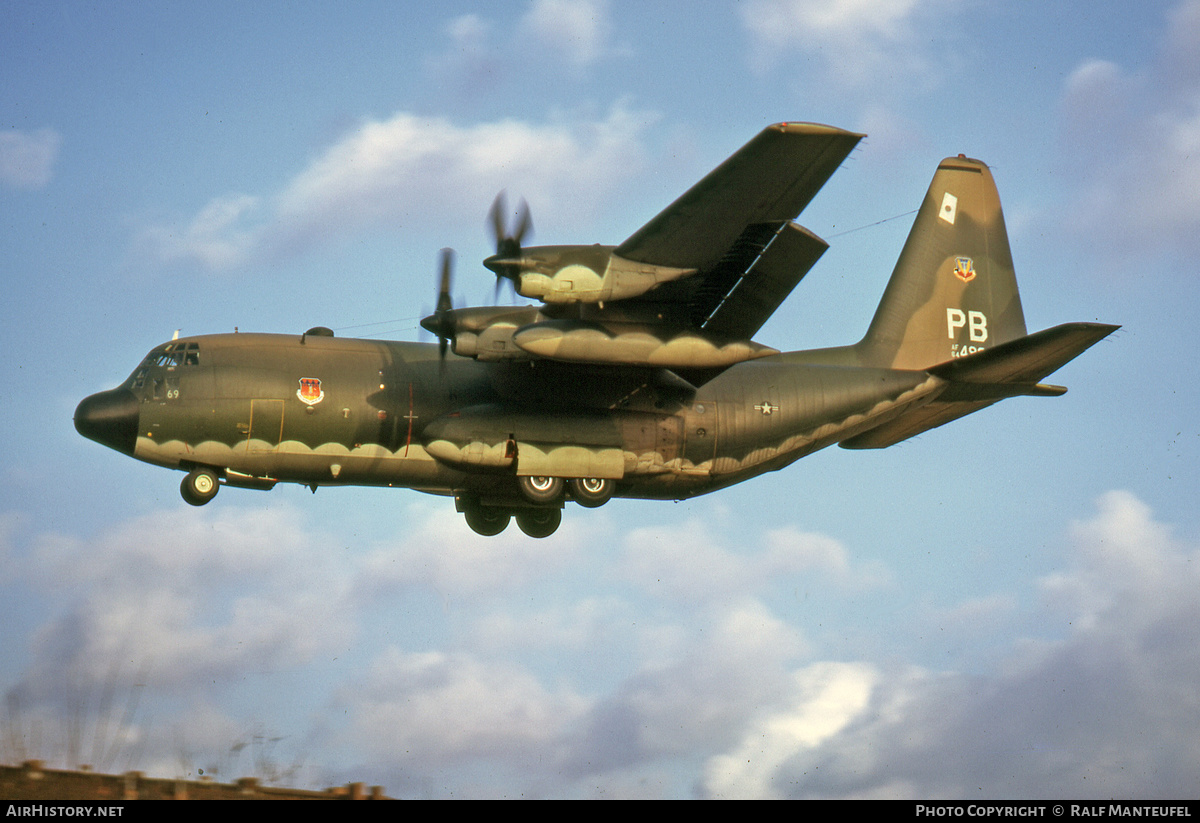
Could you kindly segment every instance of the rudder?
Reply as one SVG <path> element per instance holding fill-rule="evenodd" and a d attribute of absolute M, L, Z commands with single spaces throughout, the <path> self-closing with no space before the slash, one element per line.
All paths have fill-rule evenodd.
<path fill-rule="evenodd" d="M 939 165 L 866 336 L 855 348 L 864 364 L 900 369 L 924 369 L 1022 337 L 1026 328 L 997 188 L 987 164 L 961 156 L 944 159 Z"/>

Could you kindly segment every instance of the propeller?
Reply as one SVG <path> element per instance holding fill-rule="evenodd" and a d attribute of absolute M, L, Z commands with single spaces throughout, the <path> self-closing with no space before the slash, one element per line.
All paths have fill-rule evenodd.
<path fill-rule="evenodd" d="M 511 230 L 506 225 L 507 209 L 505 192 L 501 191 L 494 200 L 489 213 L 489 220 L 494 241 L 496 245 L 496 254 L 484 260 L 484 265 L 497 275 L 496 290 L 498 294 L 501 279 L 507 279 L 516 286 L 521 270 L 522 242 L 532 231 L 531 215 L 527 202 L 522 198 L 518 209 L 515 224 Z"/>
<path fill-rule="evenodd" d="M 435 312 L 421 321 L 421 326 L 438 337 L 439 345 L 439 357 L 443 368 L 449 344 L 455 339 L 456 325 L 453 315 L 453 306 L 450 294 L 454 252 L 449 247 L 441 250 L 439 285 Z"/>

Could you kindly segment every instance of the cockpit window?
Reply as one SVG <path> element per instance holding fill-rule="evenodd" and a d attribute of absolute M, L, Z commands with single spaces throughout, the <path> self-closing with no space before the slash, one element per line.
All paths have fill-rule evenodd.
<path fill-rule="evenodd" d="M 190 366 L 199 365 L 199 344 L 195 342 L 181 343 L 168 344 L 151 352 L 143 362 L 143 366 L 156 366 L 170 368 L 182 365 Z"/>
<path fill-rule="evenodd" d="M 200 347 L 198 342 L 173 342 L 160 347 L 150 352 L 135 371 L 132 381 L 132 388 L 141 388 L 145 386 L 149 369 L 157 367 L 172 371 L 181 366 L 198 366 L 200 362 Z"/>

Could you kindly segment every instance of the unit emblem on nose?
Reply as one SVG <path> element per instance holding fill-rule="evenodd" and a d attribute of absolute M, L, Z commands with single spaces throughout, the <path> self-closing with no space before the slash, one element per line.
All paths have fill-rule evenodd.
<path fill-rule="evenodd" d="M 320 379 L 316 378 L 299 378 L 300 387 L 297 391 L 297 395 L 300 400 L 307 405 L 312 406 L 320 402 L 324 399 L 324 393 L 322 388 Z"/>

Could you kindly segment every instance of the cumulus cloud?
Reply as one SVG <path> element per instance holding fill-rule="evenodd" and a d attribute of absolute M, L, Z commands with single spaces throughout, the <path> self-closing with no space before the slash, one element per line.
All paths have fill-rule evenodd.
<path fill-rule="evenodd" d="M 43 128 L 33 132 L 14 130 L 0 132 L 0 184 L 19 189 L 36 190 L 45 187 L 51 180 L 62 140 L 57 132 L 49 128 Z"/>
<path fill-rule="evenodd" d="M 761 590 L 776 580 L 791 580 L 800 575 L 821 574 L 823 580 L 845 587 L 870 588 L 886 582 L 887 572 L 877 566 L 853 563 L 845 546 L 832 538 L 787 527 L 768 530 L 749 551 L 732 552 L 711 529 L 711 524 L 692 519 L 681 526 L 642 528 L 633 531 L 627 536 L 622 568 L 627 577 L 645 589 L 659 595 L 687 601 L 717 601 Z"/>
<path fill-rule="evenodd" d="M 1200 650 L 1200 549 L 1179 538 L 1131 493 L 1102 496 L 1093 515 L 1071 525 L 1065 563 L 1024 590 L 966 597 L 949 612 L 987 632 L 996 613 L 1030 630 L 962 663 L 968 670 L 940 671 L 901 658 L 832 655 L 807 636 L 810 623 L 787 612 L 785 590 L 798 578 L 821 587 L 830 604 L 868 592 L 899 597 L 882 571 L 864 563 L 837 540 L 787 527 L 723 538 L 719 512 L 671 529 L 638 529 L 620 535 L 599 511 L 590 528 L 541 541 L 473 537 L 453 512 L 421 502 L 409 508 L 403 534 L 365 551 L 329 553 L 330 540 L 295 511 L 219 509 L 148 514 L 89 539 L 43 534 L 24 548 L 15 529 L 1 530 L 14 580 L 54 602 L 56 611 L 31 638 L 26 674 L 7 691 L 28 726 L 63 721 L 99 694 L 138 687 L 142 706 L 170 717 L 168 740 L 142 723 L 116 718 L 107 738 L 143 753 L 139 764 L 169 769 L 173 750 L 185 747 L 189 764 L 208 763 L 225 740 L 247 731 L 241 702 L 264 698 L 230 691 L 248 678 L 270 678 L 270 695 L 288 695 L 285 723 L 332 782 L 370 777 L 400 795 L 472 796 L 699 795 L 727 797 L 1165 797 L 1186 795 L 1200 773 Z"/>
<path fill-rule="evenodd" d="M 243 510 L 229 507 L 202 511 L 160 511 L 133 518 L 87 538 L 46 532 L 10 549 L 9 578 L 4 599 L 28 613 L 37 596 L 50 612 L 27 638 L 25 670 L 5 688 L 8 711 L 3 719 L 5 752 L 49 759 L 70 766 L 88 762 L 99 768 L 153 768 L 166 777 L 180 772 L 178 752 L 194 747 L 213 757 L 216 733 L 223 749 L 233 741 L 232 730 L 244 721 L 213 701 L 264 672 L 295 672 L 322 653 L 333 654 L 353 638 L 357 628 L 344 606 L 350 573 L 332 560 L 321 542 L 303 531 L 296 513 L 287 509 Z"/>
<path fill-rule="evenodd" d="M 493 195 L 507 187 L 519 192 L 538 210 L 553 214 L 565 224 L 583 223 L 597 202 L 632 179 L 646 159 L 641 136 L 655 116 L 617 105 L 599 120 L 582 118 L 539 124 L 510 119 L 463 126 L 444 119 L 400 112 L 387 119 L 366 121 L 320 154 L 276 193 L 262 195 L 234 194 L 214 198 L 195 215 L 176 224 L 147 227 L 134 245 L 139 256 L 161 262 L 191 261 L 210 269 L 230 268 L 263 254 L 284 254 L 373 226 L 405 227 L 465 223 L 479 226 Z"/>
<path fill-rule="evenodd" d="M 477 14 L 470 13 L 455 17 L 445 25 L 444 32 L 449 42 L 441 51 L 426 58 L 424 62 L 425 69 L 438 87 L 454 89 L 469 100 L 497 93 L 509 76 L 511 71 L 506 52 L 496 44 L 494 36 L 495 26 L 493 22 Z"/>
<path fill-rule="evenodd" d="M 391 648 L 377 657 L 365 682 L 346 697 L 356 707 L 352 733 L 356 747 L 365 747 L 365 753 L 382 762 L 405 762 L 422 771 L 444 769 L 468 761 L 512 758 L 529 759 L 551 747 L 587 703 L 569 689 L 550 691 L 531 673 L 511 663 L 481 661 L 466 654 L 437 651 L 406 653 Z"/>
<path fill-rule="evenodd" d="M 829 81 L 839 86 L 860 86 L 869 82 L 877 85 L 881 79 L 910 80 L 921 74 L 930 75 L 927 36 L 929 18 L 952 11 L 954 3 L 946 0 L 758 0 L 743 5 L 742 21 L 751 39 L 753 58 L 763 68 L 788 55 L 798 53 L 817 58 L 825 68 Z"/>
<path fill-rule="evenodd" d="M 579 524 L 567 518 L 552 538 L 531 541 L 513 524 L 503 534 L 486 541 L 479 540 L 466 525 L 462 516 L 444 504 L 435 506 L 413 505 L 410 510 L 412 524 L 401 541 L 385 544 L 368 553 L 360 562 L 361 574 L 356 590 L 371 593 L 391 592 L 408 587 L 424 587 L 447 597 L 472 599 L 520 589 L 560 570 L 576 558 L 583 535 Z"/>
<path fill-rule="evenodd" d="M 594 65 L 613 51 L 612 40 L 613 27 L 607 0 L 536 0 L 511 28 L 503 29 L 495 21 L 474 13 L 457 16 L 444 27 L 450 42 L 443 51 L 427 59 L 427 68 L 436 76 L 470 93 L 494 90 L 508 79 L 535 70 L 567 70 L 578 73 Z"/>
<path fill-rule="evenodd" d="M 26 577 L 48 592 L 85 591 L 85 596 L 66 603 L 61 617 L 43 626 L 38 635 L 36 664 L 28 676 L 30 687 L 45 697 L 96 688 L 110 679 L 113 660 L 134 661 L 125 671 L 127 678 L 142 675 L 144 682 L 173 687 L 224 677 L 249 667 L 298 665 L 351 630 L 342 620 L 319 620 L 313 607 L 339 597 L 338 576 L 287 512 L 222 509 L 209 513 L 161 512 L 134 519 L 92 540 L 50 535 L 41 537 L 27 562 Z M 303 570 L 294 564 L 303 557 Z"/>
<path fill-rule="evenodd" d="M 825 797 L 1170 797 L 1187 795 L 1200 773 L 1200 707 L 1193 686 L 1200 674 L 1195 634 L 1200 615 L 1200 551 L 1173 538 L 1140 500 L 1125 492 L 1114 492 L 1100 499 L 1097 516 L 1074 527 L 1075 551 L 1072 566 L 1041 581 L 1046 625 L 1067 627 L 1066 637 L 1019 640 L 1013 643 L 1011 664 L 992 674 L 937 673 L 915 668 L 892 670 L 878 664 L 814 671 L 844 678 L 824 734 L 787 732 L 829 696 L 819 689 L 795 688 L 791 707 L 764 714 L 732 752 L 710 759 L 706 772 L 706 791 L 721 795 Z M 743 767 L 747 752 L 757 752 L 757 759 Z"/>
<path fill-rule="evenodd" d="M 801 634 L 752 598 L 716 610 L 685 631 L 655 632 L 656 640 L 642 651 L 647 661 L 590 710 L 581 735 L 572 742 L 572 763 L 569 770 L 583 775 L 626 769 L 669 756 L 688 756 L 700 751 L 713 751 L 732 742 L 759 706 L 776 703 L 786 691 L 789 664 L 806 647 Z"/>
<path fill-rule="evenodd" d="M 1133 72 L 1112 61 L 1093 59 L 1081 63 L 1066 81 L 1062 94 L 1063 134 L 1068 164 L 1080 185 L 1066 215 L 1066 227 L 1094 248 L 1124 256 L 1141 256 L 1171 250 L 1192 255 L 1200 251 L 1200 99 L 1195 80 L 1200 77 L 1200 0 L 1185 0 L 1170 12 L 1162 49 L 1145 68 Z"/>
<path fill-rule="evenodd" d="M 562 55 L 567 62 L 577 67 L 587 66 L 596 62 L 608 49 L 612 30 L 607 3 L 602 0 L 536 0 L 522 21 L 522 26 L 528 29 L 543 48 L 551 50 Z"/>
<path fill-rule="evenodd" d="M 774 782 L 779 764 L 791 758 L 797 750 L 814 748 L 837 734 L 866 709 L 879 674 L 870 666 L 863 664 L 825 662 L 811 665 L 795 674 L 789 686 L 795 705 L 768 717 L 756 724 L 733 752 L 711 758 L 705 766 L 705 786 L 713 796 L 729 799 L 759 799 L 780 797 L 784 794 Z"/>
<path fill-rule="evenodd" d="M 157 225 L 144 228 L 135 240 L 135 256 L 167 264 L 190 261 L 209 269 L 222 269 L 242 263 L 260 240 L 260 229 L 253 218 L 260 199 L 249 195 L 240 194 L 220 197 L 209 202 L 192 219 L 173 225 Z"/>

